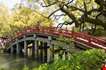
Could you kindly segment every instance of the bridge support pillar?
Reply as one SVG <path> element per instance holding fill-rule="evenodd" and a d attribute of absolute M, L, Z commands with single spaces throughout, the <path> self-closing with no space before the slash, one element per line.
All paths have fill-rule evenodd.
<path fill-rule="evenodd" d="M 11 54 L 13 54 L 14 50 L 13 46 L 11 46 L 10 51 Z"/>
<path fill-rule="evenodd" d="M 34 55 L 35 53 L 35 58 L 37 58 L 38 50 L 37 44 L 37 40 L 34 41 L 34 48 L 35 46 L 34 50 L 35 48 Z"/>
<path fill-rule="evenodd" d="M 34 36 L 35 40 L 33 41 L 32 52 L 32 57 L 35 58 L 35 54 L 37 50 L 37 46 L 35 45 L 37 45 L 36 40 L 36 34 L 34 34 Z"/>
<path fill-rule="evenodd" d="M 50 49 L 52 46 L 51 42 L 52 38 L 51 36 L 48 36 L 48 41 L 47 48 L 50 48 L 48 49 L 47 50 L 48 54 L 47 58 L 47 62 L 49 62 L 53 60 L 54 59 L 53 56 L 52 51 L 50 51 Z"/>
<path fill-rule="evenodd" d="M 51 45 L 51 57 L 53 62 L 54 60 L 54 51 L 53 53 L 54 49 L 54 45 Z"/>
<path fill-rule="evenodd" d="M 37 60 L 40 61 L 41 61 L 41 57 L 42 53 L 41 51 L 42 47 L 41 45 L 41 41 L 37 40 Z"/>
<path fill-rule="evenodd" d="M 16 54 L 19 54 L 20 52 L 19 43 L 17 43 L 16 46 Z"/>
<path fill-rule="evenodd" d="M 24 55 L 27 56 L 28 54 L 27 47 L 27 43 L 25 39 L 24 44 Z"/>
<path fill-rule="evenodd" d="M 64 52 L 65 60 L 68 60 L 68 52 L 66 51 Z"/>
<path fill-rule="evenodd" d="M 36 57 L 38 61 L 39 59 L 39 42 L 40 41 L 36 40 Z"/>
<path fill-rule="evenodd" d="M 40 41 L 40 61 L 43 62 L 43 43 L 44 42 Z"/>
<path fill-rule="evenodd" d="M 32 57 L 35 58 L 35 41 L 33 41 L 32 50 Z"/>
<path fill-rule="evenodd" d="M 47 44 L 48 43 L 44 42 L 44 62 L 47 62 L 47 51 L 48 47 L 47 49 Z"/>

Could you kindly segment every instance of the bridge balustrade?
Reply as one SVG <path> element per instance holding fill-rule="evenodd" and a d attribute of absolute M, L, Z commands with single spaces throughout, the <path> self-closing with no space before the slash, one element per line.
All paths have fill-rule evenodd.
<path fill-rule="evenodd" d="M 86 44 L 90 46 L 91 46 L 90 41 L 89 42 L 90 38 L 88 37 L 87 37 L 83 34 L 78 32 L 74 32 L 73 35 L 74 40 L 78 42 Z"/>
<path fill-rule="evenodd" d="M 97 39 L 86 34 L 86 33 L 72 32 L 68 30 L 62 29 L 58 29 L 55 27 L 51 27 L 49 28 L 40 26 L 42 27 L 33 29 L 30 28 L 26 30 L 28 31 L 24 31 L 27 33 L 25 34 L 35 32 L 48 34 L 57 35 L 62 35 L 66 37 L 73 37 L 75 39 L 85 43 L 89 45 L 90 45 L 94 46 L 95 45 L 91 43 L 98 43 L 100 45 L 106 46 L 105 44 L 106 44 L 105 42 Z M 19 33 L 16 35 L 20 36 L 24 33 Z M 82 40 L 81 41 L 81 39 L 82 39 Z"/>
<path fill-rule="evenodd" d="M 68 30 L 62 29 L 62 34 L 63 36 L 68 38 L 72 38 L 72 32 Z"/>
<path fill-rule="evenodd" d="M 100 47 L 105 47 L 106 46 L 106 42 L 102 40 L 100 40 L 92 36 L 85 34 L 81 34 L 81 32 L 79 36 L 77 32 L 76 34 L 73 35 L 77 35 L 74 37 L 78 38 L 76 37 L 82 38 L 82 41 L 80 38 L 80 41 L 84 42 L 89 45 L 93 47 L 97 47 L 95 48 Z M 78 40 L 78 39 L 77 38 L 77 40 Z M 84 39 L 84 40 L 83 41 L 83 39 Z M 88 42 L 87 43 L 87 41 L 88 41 Z"/>
<path fill-rule="evenodd" d="M 100 47 L 106 47 L 106 42 L 105 42 L 102 40 L 100 40 L 94 37 L 91 37 L 91 43 L 92 43 L 99 46 Z"/>
<path fill-rule="evenodd" d="M 22 37 L 22 36 L 27 34 L 30 33 L 40 33 L 54 36 L 57 35 L 55 36 L 60 36 L 60 35 L 68 38 L 72 38 L 76 41 L 83 43 L 89 46 L 96 47 L 100 47 L 101 48 L 106 47 L 106 41 L 102 40 L 99 39 L 93 36 L 86 34 L 88 33 L 75 32 L 64 29 L 58 29 L 55 27 L 49 27 L 37 26 L 33 28 L 29 27 L 26 28 L 22 31 L 16 33 L 16 37 L 14 37 L 7 41 L 7 43 L 11 42 L 11 43 L 15 41 L 16 39 L 17 38 Z"/>

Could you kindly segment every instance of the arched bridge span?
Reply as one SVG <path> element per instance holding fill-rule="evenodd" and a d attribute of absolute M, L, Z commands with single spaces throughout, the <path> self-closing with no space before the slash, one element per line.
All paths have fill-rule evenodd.
<path fill-rule="evenodd" d="M 9 47 L 7 48 L 12 47 L 10 45 L 14 44 L 15 42 L 16 44 L 17 39 L 20 43 L 20 41 L 29 40 L 35 40 L 34 37 L 36 37 L 36 39 L 42 40 L 49 41 L 49 38 L 51 42 L 53 40 L 53 36 L 54 37 L 62 36 L 68 38 L 72 38 L 74 42 L 78 43 L 85 46 L 85 47 L 90 48 L 101 48 L 106 50 L 106 41 L 102 40 L 90 35 L 86 34 L 87 33 L 75 32 L 63 29 L 58 29 L 55 27 L 49 27 L 37 26 L 39 27 L 27 28 L 19 32 L 17 32 L 17 36 L 14 38 L 11 39 L 6 43 L 10 44 Z M 34 35 L 32 37 L 29 35 Z M 20 39 L 23 38 L 25 39 Z M 30 36 L 27 36 L 28 35 Z"/>
<path fill-rule="evenodd" d="M 76 43 L 80 45 L 82 45 L 86 48 L 101 48 L 106 50 L 106 41 L 99 39 L 93 36 L 86 34 L 88 33 L 75 32 L 63 29 L 58 29 L 55 27 L 49 27 L 37 26 L 35 27 L 25 28 L 25 29 L 21 31 L 16 33 L 16 37 L 13 37 L 9 39 L 6 39 L 6 48 L 5 46 L 6 51 L 10 52 L 11 53 L 21 54 L 24 53 L 24 55 L 28 55 L 28 50 L 31 50 L 30 54 L 31 52 L 31 55 L 35 56 L 33 55 L 36 55 L 38 59 L 39 60 L 45 62 L 45 61 L 48 62 L 55 56 L 53 55 L 50 55 L 50 53 L 52 54 L 52 52 L 49 51 L 48 53 L 48 48 L 49 50 L 51 46 L 51 49 L 55 49 L 53 48 L 55 43 L 58 43 L 56 39 L 57 38 L 60 36 L 62 36 L 72 40 Z M 67 45 L 66 45 L 63 47 L 67 49 Z M 67 54 L 66 51 L 65 54 Z"/>

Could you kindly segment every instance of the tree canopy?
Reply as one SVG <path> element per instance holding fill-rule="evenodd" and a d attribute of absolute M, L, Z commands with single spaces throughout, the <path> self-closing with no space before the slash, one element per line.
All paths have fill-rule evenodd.
<path fill-rule="evenodd" d="M 95 29 L 95 26 L 99 26 L 98 25 L 102 27 L 106 30 L 106 20 L 105 22 L 106 18 L 106 1 L 104 0 L 43 0 L 43 3 L 41 3 L 42 7 L 51 7 L 51 8 L 55 7 L 54 11 L 47 17 L 49 18 L 54 15 L 55 15 L 56 12 L 61 11 L 62 13 L 62 14 L 58 16 L 65 16 L 63 17 L 67 16 L 69 17 L 71 21 L 66 22 L 71 25 L 71 24 L 75 23 L 75 26 L 78 27 L 83 26 L 80 28 L 84 28 L 82 27 L 89 25 L 87 24 L 92 24 Z"/>
<path fill-rule="evenodd" d="M 24 29 L 26 27 L 31 26 L 29 27 L 34 26 L 37 24 L 39 24 L 43 26 L 51 26 L 52 25 L 52 21 L 41 14 L 40 15 L 39 11 L 30 9 L 31 8 L 23 7 L 19 8 L 12 11 L 11 14 L 7 13 L 7 9 L 4 8 L 6 7 L 1 6 L 2 10 L 1 8 L 1 12 L 0 21 L 1 19 L 0 24 L 1 24 L 0 29 L 0 36 L 10 36 L 15 35 L 17 31 Z"/>
<path fill-rule="evenodd" d="M 77 28 L 79 28 L 80 31 L 86 29 L 91 29 L 93 33 L 97 27 L 98 26 L 103 29 L 106 30 L 106 1 L 104 0 L 28 0 L 29 4 L 30 7 L 26 7 L 20 4 L 18 8 L 16 6 L 13 11 L 7 14 L 8 10 L 5 6 L 1 5 L 0 8 L 1 12 L 0 21 L 0 36 L 5 36 L 11 34 L 13 34 L 14 35 L 16 31 L 23 29 L 25 27 L 29 26 L 33 26 L 37 24 L 38 23 L 40 23 L 40 25 L 51 26 L 53 22 L 53 20 L 57 21 L 60 19 L 58 18 L 63 18 L 62 21 L 64 21 L 60 24 L 64 25 L 64 24 L 68 25 L 75 24 L 76 29 Z M 40 9 L 37 9 L 35 3 L 39 3 L 36 5 L 40 5 L 42 7 L 39 7 Z M 43 9 L 42 12 L 42 14 L 40 10 Z M 30 5 L 34 5 L 35 6 L 30 6 Z M 33 7 L 35 8 L 32 8 Z"/>

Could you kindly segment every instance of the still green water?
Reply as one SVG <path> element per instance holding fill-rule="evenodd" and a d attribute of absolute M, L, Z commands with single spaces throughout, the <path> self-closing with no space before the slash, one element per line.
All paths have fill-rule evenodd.
<path fill-rule="evenodd" d="M 30 68 L 30 70 L 35 67 L 38 67 L 41 63 L 38 62 L 34 59 L 21 57 L 9 55 L 10 54 L 0 54 L 0 69 L 7 70 L 22 70 L 24 66 L 26 66 Z"/>
<path fill-rule="evenodd" d="M 14 56 L 10 54 L 4 54 L 2 51 L 2 55 L 0 52 L 0 69 L 7 70 L 21 70 L 25 67 L 23 66 L 27 66 L 30 70 L 32 70 L 32 68 L 38 67 L 41 63 L 35 59 L 30 58 L 26 57 L 21 57 L 14 55 L 16 56 Z M 76 53 L 81 51 L 82 50 L 71 45 L 71 47 L 69 47 L 70 52 L 72 53 Z M 54 56 L 54 60 L 58 59 L 58 54 L 60 53 L 55 53 Z M 50 55 L 50 51 L 48 51 L 48 55 Z M 63 56 L 63 60 L 65 58 L 64 54 Z M 49 60 L 51 59 L 50 57 Z M 69 58 L 70 58 L 70 57 L 69 56 Z"/>

